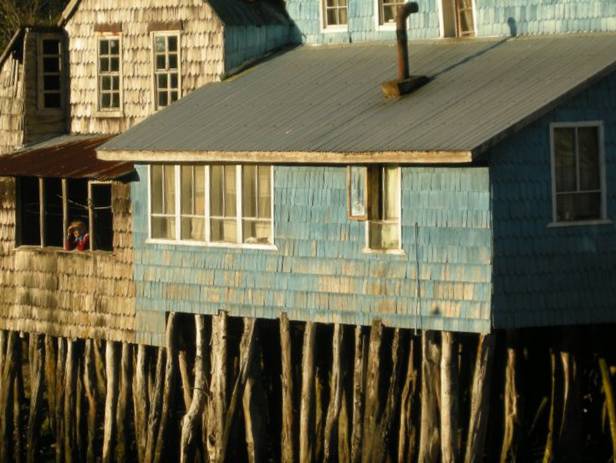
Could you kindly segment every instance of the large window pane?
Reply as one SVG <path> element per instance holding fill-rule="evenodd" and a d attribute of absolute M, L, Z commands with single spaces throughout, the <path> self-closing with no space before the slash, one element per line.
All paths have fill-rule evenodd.
<path fill-rule="evenodd" d="M 215 216 L 223 216 L 223 166 L 215 165 L 217 166 L 211 166 L 210 171 L 210 215 Z"/>
<path fill-rule="evenodd" d="M 601 193 L 572 193 L 568 194 L 559 194 L 557 197 L 557 221 L 567 221 L 594 220 L 601 218 L 601 212 L 600 208 L 601 202 Z"/>
<path fill-rule="evenodd" d="M 20 245 L 40 245 L 40 210 L 39 187 L 39 179 L 35 177 L 18 178 L 19 196 L 19 207 L 20 217 L 18 243 Z"/>
<path fill-rule="evenodd" d="M 368 203 L 369 207 L 368 214 L 368 247 L 376 250 L 399 249 L 400 245 L 400 205 L 399 201 L 400 189 L 400 170 L 396 167 L 389 167 L 373 166 L 368 168 Z"/>
<path fill-rule="evenodd" d="M 210 232 L 211 236 L 211 241 L 216 242 L 226 242 L 233 243 L 237 242 L 237 223 L 235 219 L 228 220 L 220 219 L 211 219 L 211 228 Z"/>
<path fill-rule="evenodd" d="M 228 165 L 224 167 L 224 215 L 227 217 L 236 215 L 236 166 Z"/>
<path fill-rule="evenodd" d="M 175 239 L 175 222 L 174 218 L 168 217 L 152 217 L 151 229 L 152 231 L 152 238 L 163 239 Z"/>
<path fill-rule="evenodd" d="M 257 201 L 256 197 L 257 191 L 257 166 L 251 165 L 242 166 L 242 213 L 243 217 L 257 217 Z"/>
<path fill-rule="evenodd" d="M 62 190 L 61 179 L 57 178 L 45 178 L 44 183 L 45 209 L 44 224 L 45 246 L 63 247 L 65 232 L 63 224 Z"/>
<path fill-rule="evenodd" d="M 271 218 L 271 184 L 272 166 L 258 166 L 258 216 L 261 218 Z"/>
<path fill-rule="evenodd" d="M 169 214 L 175 214 L 175 167 L 171 165 L 165 165 L 164 168 L 164 213 Z"/>
<path fill-rule="evenodd" d="M 159 214 L 163 213 L 163 197 L 162 192 L 163 190 L 162 185 L 163 171 L 163 167 L 159 165 L 151 165 L 151 212 L 154 213 Z"/>
<path fill-rule="evenodd" d="M 569 128 L 558 128 L 554 130 L 555 157 L 556 183 L 556 191 L 576 191 L 576 172 L 575 149 L 575 129 Z"/>
<path fill-rule="evenodd" d="M 600 189 L 600 179 L 599 150 L 598 129 L 595 127 L 580 127 L 578 130 L 579 169 L 580 173 L 580 183 L 579 188 L 582 190 L 591 190 Z"/>
<path fill-rule="evenodd" d="M 383 186 L 384 206 L 383 204 L 384 219 L 389 220 L 398 220 L 400 206 L 399 203 L 399 190 L 400 186 L 399 171 L 398 167 L 387 167 L 384 172 L 384 182 Z"/>

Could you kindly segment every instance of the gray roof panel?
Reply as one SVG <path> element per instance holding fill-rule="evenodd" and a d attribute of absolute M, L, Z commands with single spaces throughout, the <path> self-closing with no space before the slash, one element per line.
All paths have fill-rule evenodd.
<path fill-rule="evenodd" d="M 286 52 L 223 82 L 207 85 L 103 145 L 99 151 L 245 152 L 322 152 L 355 153 L 411 151 L 478 151 L 547 108 L 557 100 L 611 70 L 616 60 L 616 34 L 580 35 L 410 42 L 411 73 L 427 75 L 433 79 L 417 91 L 398 100 L 386 100 L 381 93 L 380 83 L 396 77 L 396 50 L 393 44 L 309 47 L 305 46 Z"/>

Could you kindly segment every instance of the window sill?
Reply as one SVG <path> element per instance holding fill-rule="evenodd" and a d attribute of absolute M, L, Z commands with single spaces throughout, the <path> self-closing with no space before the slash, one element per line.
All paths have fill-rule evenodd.
<path fill-rule="evenodd" d="M 377 23 L 376 29 L 380 32 L 387 32 L 391 31 L 395 32 L 396 28 L 396 24 L 397 23 L 393 22 L 391 23 L 387 23 L 381 24 Z"/>
<path fill-rule="evenodd" d="M 94 112 L 94 117 L 101 118 L 122 118 L 125 116 L 124 115 L 123 111 L 110 111 L 98 110 Z"/>
<path fill-rule="evenodd" d="M 401 249 L 374 249 L 365 247 L 365 248 L 361 249 L 364 254 L 384 254 L 389 255 L 406 256 L 405 250 Z"/>
<path fill-rule="evenodd" d="M 113 251 L 97 250 L 89 251 L 66 250 L 60 247 L 47 246 L 43 247 L 34 245 L 22 245 L 13 249 L 13 252 L 38 252 L 43 253 L 66 254 L 91 255 L 104 255 L 109 256 L 113 255 Z"/>
<path fill-rule="evenodd" d="M 208 242 L 198 241 L 178 240 L 156 239 L 150 238 L 145 240 L 146 244 L 159 244 L 179 246 L 191 246 L 209 248 L 217 248 L 240 249 L 258 250 L 275 251 L 279 250 L 275 244 L 260 244 L 238 243 Z"/>
<path fill-rule="evenodd" d="M 326 34 L 333 33 L 343 33 L 348 32 L 348 25 L 337 25 L 333 26 L 322 27 L 320 32 Z"/>
<path fill-rule="evenodd" d="M 550 228 L 571 227 L 580 226 L 608 225 L 614 223 L 608 219 L 598 219 L 596 220 L 575 221 L 567 222 L 554 222 L 548 223 L 546 227 Z"/>

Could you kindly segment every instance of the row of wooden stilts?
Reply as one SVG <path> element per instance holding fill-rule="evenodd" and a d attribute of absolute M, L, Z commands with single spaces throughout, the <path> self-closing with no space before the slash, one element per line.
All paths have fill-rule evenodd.
<path fill-rule="evenodd" d="M 159 348 L 118 342 L 59 338 L 39 334 L 0 331 L 0 462 L 128 462 L 222 462 L 226 461 L 341 462 L 385 462 L 578 461 L 584 448 L 607 461 L 616 445 L 616 423 L 609 356 L 580 354 L 583 349 L 570 348 L 577 335 L 560 336 L 557 341 L 536 340 L 513 333 L 471 335 L 386 328 L 378 320 L 370 327 L 291 322 L 283 315 L 278 321 L 230 318 L 223 312 L 216 316 L 170 314 L 167 321 L 166 346 Z"/>

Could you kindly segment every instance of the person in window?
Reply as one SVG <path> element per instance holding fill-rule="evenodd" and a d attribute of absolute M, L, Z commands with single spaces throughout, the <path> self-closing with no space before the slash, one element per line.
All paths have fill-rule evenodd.
<path fill-rule="evenodd" d="M 87 228 L 86 224 L 82 221 L 73 221 L 69 226 L 67 230 L 67 234 L 65 242 L 65 250 L 72 250 L 85 251 L 89 249 L 89 236 L 87 232 Z"/>

